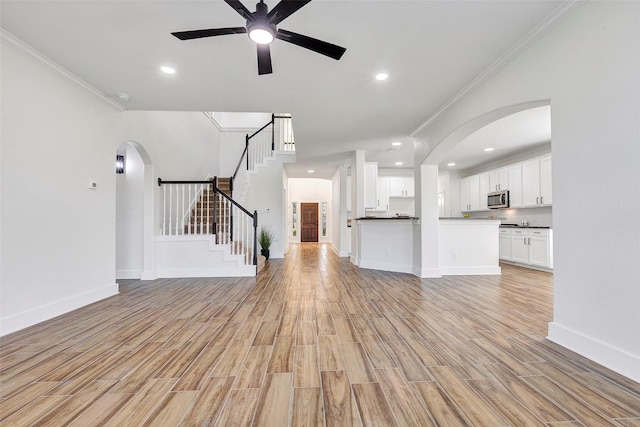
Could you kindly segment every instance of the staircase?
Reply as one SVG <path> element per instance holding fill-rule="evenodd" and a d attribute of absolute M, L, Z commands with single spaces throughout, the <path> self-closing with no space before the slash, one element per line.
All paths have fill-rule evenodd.
<path fill-rule="evenodd" d="M 232 197 L 236 182 L 240 182 L 237 191 L 241 195 L 247 191 L 249 173 L 255 174 L 257 166 L 266 167 L 266 160 L 275 158 L 274 153 L 288 152 L 296 156 L 290 116 L 272 116 L 271 120 L 254 134 L 246 136 L 245 149 L 241 156 L 232 178 L 213 178 L 202 181 L 164 181 L 159 178 L 157 183 L 162 187 L 161 196 L 163 209 L 162 216 L 162 235 L 158 237 L 158 277 L 205 277 L 254 276 L 265 264 L 265 258 L 258 254 L 257 236 L 258 220 L 257 212 L 250 213 Z M 260 197 L 258 192 L 253 197 Z"/>

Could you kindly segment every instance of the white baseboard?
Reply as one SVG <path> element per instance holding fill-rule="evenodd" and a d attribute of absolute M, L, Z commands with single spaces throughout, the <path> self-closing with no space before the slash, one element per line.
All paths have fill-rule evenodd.
<path fill-rule="evenodd" d="M 360 268 L 366 269 L 370 269 L 386 271 L 393 272 L 406 273 L 413 274 L 413 266 L 410 264 L 404 264 L 392 263 L 376 261 L 370 261 L 365 259 L 361 259 L 359 265 Z"/>
<path fill-rule="evenodd" d="M 116 270 L 116 279 L 140 279 L 142 274 L 141 270 Z"/>
<path fill-rule="evenodd" d="M 594 361 L 612 370 L 637 382 L 640 382 L 640 355 L 635 355 L 618 348 L 612 346 L 599 340 L 553 322 L 549 322 L 549 326 L 547 339 Z"/>
<path fill-rule="evenodd" d="M 351 252 L 345 251 L 341 251 L 332 244 L 330 246 L 332 250 L 337 256 L 342 258 L 347 257 L 349 257 L 350 253 Z"/>
<path fill-rule="evenodd" d="M 438 278 L 442 277 L 441 269 L 437 268 L 428 268 L 422 269 L 419 267 L 414 267 L 412 273 L 416 276 L 422 278 Z"/>
<path fill-rule="evenodd" d="M 162 269 L 158 271 L 158 278 L 185 278 L 208 277 L 256 277 L 256 267 L 252 265 L 250 266 L 245 266 L 233 268 L 196 268 L 174 269 Z"/>
<path fill-rule="evenodd" d="M 501 268 L 498 266 L 471 266 L 467 267 L 463 266 L 445 266 L 440 268 L 441 273 L 443 276 L 448 275 L 501 275 Z"/>
<path fill-rule="evenodd" d="M 154 280 L 158 278 L 157 273 L 156 275 L 155 271 L 149 270 L 145 270 L 141 272 L 140 280 Z"/>
<path fill-rule="evenodd" d="M 118 284 L 116 283 L 81 294 L 62 299 L 43 306 L 38 307 L 6 317 L 1 318 L 0 325 L 0 336 L 2 336 L 17 331 L 71 311 L 103 299 L 110 297 L 119 293 Z"/>

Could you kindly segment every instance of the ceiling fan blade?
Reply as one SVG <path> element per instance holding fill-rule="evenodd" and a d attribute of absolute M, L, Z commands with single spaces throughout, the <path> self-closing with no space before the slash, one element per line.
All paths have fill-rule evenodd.
<path fill-rule="evenodd" d="M 299 46 L 313 51 L 337 60 L 339 60 L 347 49 L 330 43 L 306 36 L 281 29 L 279 29 L 276 34 L 276 38 Z"/>
<path fill-rule="evenodd" d="M 234 27 L 228 28 L 207 29 L 187 31 L 177 32 L 170 33 L 181 40 L 186 40 L 209 37 L 214 36 L 234 34 L 241 34 L 247 32 L 246 28 L 242 27 Z"/>
<path fill-rule="evenodd" d="M 253 16 L 252 14 L 240 1 L 236 0 L 224 0 L 227 4 L 231 6 L 234 10 L 244 18 L 247 20 L 251 21 L 253 20 Z"/>
<path fill-rule="evenodd" d="M 270 52 L 270 48 L 268 44 L 264 45 L 258 44 L 257 47 L 258 69 L 258 75 L 268 74 L 272 73 L 272 65 Z"/>
<path fill-rule="evenodd" d="M 282 0 L 268 13 L 267 17 L 272 24 L 276 25 L 285 19 L 311 1 L 312 0 Z"/>

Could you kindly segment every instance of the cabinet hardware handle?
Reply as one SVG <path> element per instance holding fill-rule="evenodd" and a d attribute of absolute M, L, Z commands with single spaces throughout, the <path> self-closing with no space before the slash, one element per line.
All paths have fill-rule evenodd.
<path fill-rule="evenodd" d="M 526 237 L 522 240 L 524 240 L 524 245 L 527 245 L 527 238 Z"/>
<path fill-rule="evenodd" d="M 536 197 L 536 204 L 539 204 L 539 197 Z"/>
<path fill-rule="evenodd" d="M 528 238 L 528 245 L 531 245 L 531 240 L 532 239 Z"/>
<path fill-rule="evenodd" d="M 543 202 L 543 198 L 541 195 L 540 197 L 540 204 L 544 204 Z"/>

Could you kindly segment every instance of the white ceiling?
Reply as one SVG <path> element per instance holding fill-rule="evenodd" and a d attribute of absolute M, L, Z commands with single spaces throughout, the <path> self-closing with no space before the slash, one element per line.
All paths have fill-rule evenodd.
<path fill-rule="evenodd" d="M 551 142 L 551 125 L 550 106 L 543 106 L 519 112 L 491 123 L 476 131 L 453 148 L 440 164 L 440 170 L 464 170 L 511 156 L 519 152 L 531 150 L 547 145 Z M 487 148 L 493 148 L 491 152 L 483 151 Z M 455 163 L 455 166 L 447 166 L 451 163 Z"/>
<path fill-rule="evenodd" d="M 220 0 L 113 1 L 57 0 L 0 0 L 2 28 L 129 109 L 240 112 L 290 112 L 293 116 L 299 164 L 288 171 L 294 176 L 307 176 L 306 169 L 316 169 L 315 177 L 329 177 L 337 164 L 345 161 L 356 148 L 366 150 L 366 161 L 378 161 L 381 167 L 395 167 L 396 160 L 404 162 L 403 167 L 412 167 L 413 141 L 410 135 L 461 89 L 548 18 L 564 3 L 559 0 L 488 1 L 412 0 L 314 0 L 282 22 L 279 27 L 347 47 L 347 51 L 339 62 L 299 47 L 277 40 L 271 46 L 274 74 L 258 76 L 255 47 L 246 35 L 233 35 L 186 41 L 180 41 L 169 34 L 174 31 L 208 28 L 243 26 L 245 21 L 230 7 Z M 172 65 L 178 72 L 171 76 L 159 72 L 160 65 Z M 390 77 L 384 82 L 375 81 L 374 74 L 386 71 Z M 129 102 L 119 101 L 116 95 L 123 92 L 131 95 Z M 536 134 L 524 138 L 524 143 L 540 140 Z M 391 141 L 404 142 L 400 149 L 391 149 Z M 462 164 L 465 154 L 458 153 L 455 161 Z M 248 9 L 255 10 L 255 3 L 244 0 Z M 271 9 L 278 1 L 266 0 Z"/>

